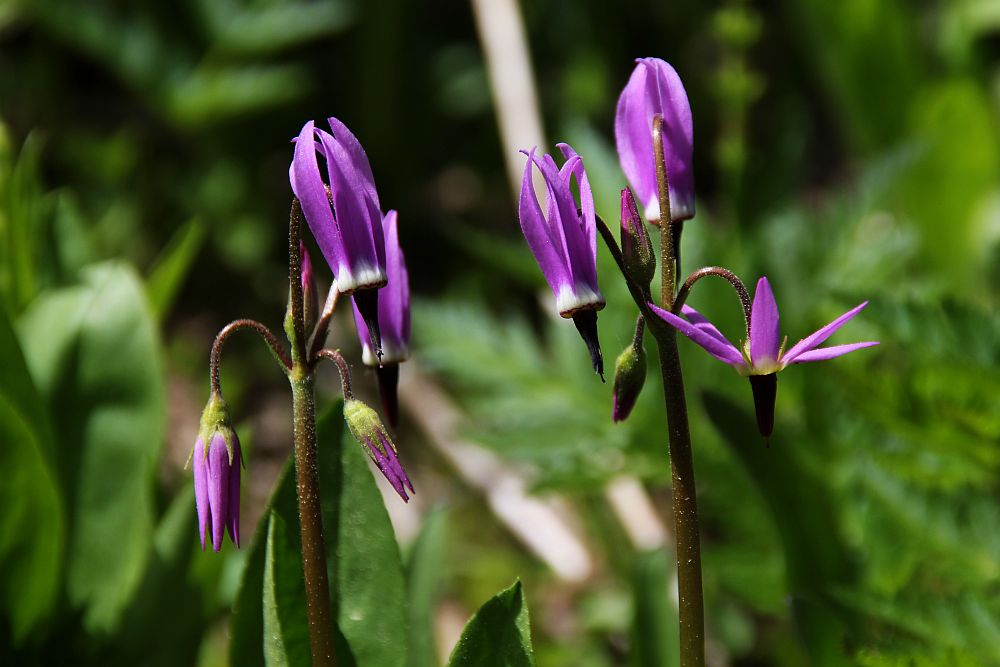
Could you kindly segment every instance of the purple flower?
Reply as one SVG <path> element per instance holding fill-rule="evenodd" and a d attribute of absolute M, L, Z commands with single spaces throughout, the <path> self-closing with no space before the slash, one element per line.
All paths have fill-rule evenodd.
<path fill-rule="evenodd" d="M 379 359 L 371 348 L 369 331 L 355 301 L 353 309 L 356 327 L 361 344 L 364 364 L 376 368 L 378 383 L 387 419 L 392 426 L 398 425 L 398 404 L 396 389 L 398 382 L 399 364 L 408 358 L 411 323 L 410 318 L 410 300 L 408 272 L 398 238 L 397 211 L 391 210 L 384 216 L 382 223 L 385 240 L 388 283 L 380 292 L 377 311 L 378 323 L 381 333 L 383 355 Z"/>
<path fill-rule="evenodd" d="M 773 410 L 776 387 L 776 373 L 793 364 L 831 359 L 859 349 L 878 345 L 877 340 L 818 348 L 822 343 L 866 306 L 868 301 L 863 302 L 786 350 L 780 334 L 778 309 L 768 280 L 763 276 L 757 284 L 752 305 L 749 337 L 739 349 L 727 340 L 721 332 L 696 310 L 685 305 L 682 309 L 684 319 L 649 303 L 654 313 L 718 359 L 732 366 L 742 375 L 749 377 L 754 391 L 758 422 L 762 435 L 768 436 L 773 426 Z"/>
<path fill-rule="evenodd" d="M 622 169 L 644 207 L 646 219 L 656 221 L 660 216 L 652 131 L 654 115 L 660 114 L 663 119 L 664 158 L 667 170 L 671 216 L 674 221 L 689 219 L 695 215 L 693 174 L 692 170 L 693 128 L 691 111 L 686 92 L 677 73 L 671 65 L 658 58 L 642 58 L 636 60 L 637 64 L 618 101 L 615 122 L 616 143 Z"/>
<path fill-rule="evenodd" d="M 336 279 L 338 290 L 343 294 L 357 294 L 359 305 L 372 331 L 372 344 L 378 355 L 381 349 L 376 318 L 378 289 L 387 283 L 385 248 L 381 222 L 381 211 L 368 158 L 359 142 L 343 123 L 332 117 L 328 119 L 332 134 L 315 127 L 313 120 L 306 123 L 295 142 L 294 156 L 289 171 L 291 186 L 300 203 L 307 222 Z M 323 181 L 317 157 L 317 153 L 325 159 L 328 182 Z"/>
<path fill-rule="evenodd" d="M 560 169 L 550 155 L 537 156 L 535 148 L 524 152 L 528 157 L 523 178 L 519 206 L 519 216 L 522 232 L 556 299 L 556 305 L 562 317 L 572 318 L 588 347 L 595 371 L 603 377 L 603 363 L 597 333 L 597 311 L 604 307 L 605 301 L 598 287 L 596 271 L 596 217 L 593 197 L 582 160 L 568 144 L 557 144 L 566 160 Z M 533 187 L 533 165 L 538 167 L 546 184 L 546 213 L 542 212 Z M 571 189 L 571 182 L 574 177 L 577 183 L 580 199 L 578 207 Z"/>
<path fill-rule="evenodd" d="M 407 487 L 412 494 L 415 489 L 398 459 L 394 443 L 374 410 L 362 402 L 354 399 L 347 399 L 344 404 L 344 416 L 351 432 L 359 443 L 363 446 L 368 455 L 404 501 L 408 501 Z"/>
<path fill-rule="evenodd" d="M 213 394 L 202 416 L 201 426 L 192 454 L 195 495 L 201 542 L 204 551 L 206 541 L 206 534 L 210 535 L 213 550 L 217 552 L 221 550 L 224 535 L 227 529 L 234 545 L 239 546 L 240 487 L 242 456 L 239 440 L 231 425 L 229 414 L 224 400 L 219 396 Z"/>

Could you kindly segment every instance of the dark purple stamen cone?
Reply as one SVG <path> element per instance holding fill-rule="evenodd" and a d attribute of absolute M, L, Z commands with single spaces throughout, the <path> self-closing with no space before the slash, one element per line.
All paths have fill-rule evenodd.
<path fill-rule="evenodd" d="M 399 419 L 399 410 L 397 390 L 399 375 L 399 364 L 387 364 L 376 369 L 377 382 L 386 418 L 389 424 L 394 428 L 398 427 Z"/>
<path fill-rule="evenodd" d="M 754 398 L 757 423 L 760 434 L 766 438 L 772 434 L 774 422 L 774 416 L 777 380 L 777 373 L 762 375 L 749 375 Z"/>
<path fill-rule="evenodd" d="M 354 301 L 368 329 L 372 348 L 379 359 L 382 357 L 381 336 L 378 319 L 378 289 L 363 289 L 353 293 Z"/>
<path fill-rule="evenodd" d="M 597 314 L 596 310 L 584 310 L 573 313 L 572 318 L 575 325 L 588 348 L 594 370 L 601 378 L 604 383 L 604 370 L 602 354 L 598 337 L 597 322 Z"/>

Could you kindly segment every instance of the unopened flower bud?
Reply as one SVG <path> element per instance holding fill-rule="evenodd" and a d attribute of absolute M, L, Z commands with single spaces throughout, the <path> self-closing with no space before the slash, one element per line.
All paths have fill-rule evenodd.
<path fill-rule="evenodd" d="M 344 417 L 352 434 L 365 449 L 368 455 L 404 501 L 408 501 L 407 487 L 412 494 L 414 490 L 412 484 L 398 459 L 395 446 L 377 413 L 370 407 L 357 399 L 347 399 L 344 404 Z"/>
<path fill-rule="evenodd" d="M 303 312 L 306 335 L 314 329 L 319 315 L 319 295 L 309 254 L 304 244 L 300 242 L 301 272 L 301 285 L 303 296 Z"/>
<path fill-rule="evenodd" d="M 625 187 L 621 192 L 621 241 L 624 264 L 629 278 L 643 287 L 647 287 L 654 277 L 656 266 L 656 261 L 650 236 L 645 227 L 644 220 L 640 217 L 636 203 L 630 189 Z"/>
<path fill-rule="evenodd" d="M 221 551 L 222 542 L 227 528 L 233 544 L 239 547 L 240 486 L 242 458 L 239 440 L 233 427 L 227 405 L 221 395 L 213 393 L 202 415 L 198 436 L 192 452 L 193 472 L 197 510 L 202 548 L 205 548 L 206 534 L 210 535 L 213 551 Z"/>
<path fill-rule="evenodd" d="M 633 343 L 626 347 L 616 360 L 613 390 L 613 422 L 617 423 L 625 420 L 631 412 L 644 385 L 647 371 L 646 355 L 640 340 L 637 346 Z"/>

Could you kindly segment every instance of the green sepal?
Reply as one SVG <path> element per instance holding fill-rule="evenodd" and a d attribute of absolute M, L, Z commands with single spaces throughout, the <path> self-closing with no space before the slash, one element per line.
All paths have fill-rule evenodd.
<path fill-rule="evenodd" d="M 217 433 L 221 434 L 226 445 L 230 465 L 232 465 L 238 440 L 232 424 L 231 416 L 226 402 L 220 393 L 212 392 L 208 402 L 201 416 L 198 438 L 202 441 L 204 450 L 201 455 L 206 458 L 211 441 Z"/>
<path fill-rule="evenodd" d="M 385 456 L 389 454 L 385 449 L 385 442 L 395 452 L 395 446 L 380 418 L 375 410 L 361 401 L 354 399 L 349 399 L 344 402 L 344 418 L 352 434 L 360 444 L 378 447 Z"/>

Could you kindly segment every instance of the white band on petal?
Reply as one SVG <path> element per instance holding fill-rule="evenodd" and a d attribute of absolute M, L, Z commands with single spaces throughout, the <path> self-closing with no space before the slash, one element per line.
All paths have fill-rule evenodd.
<path fill-rule="evenodd" d="M 388 280 L 385 270 L 368 264 L 363 264 L 353 267 L 341 263 L 335 277 L 338 289 L 342 295 L 348 295 L 359 289 L 379 288 L 385 286 Z"/>
<path fill-rule="evenodd" d="M 383 354 L 381 359 L 377 358 L 369 344 L 363 344 L 362 357 L 363 362 L 366 366 L 375 367 L 391 364 L 402 363 L 408 359 L 408 347 L 400 344 L 389 341 L 384 338 L 381 340 Z"/>
<path fill-rule="evenodd" d="M 578 284 L 574 286 L 565 285 L 561 287 L 556 300 L 557 309 L 562 317 L 570 319 L 575 312 L 583 310 L 601 310 L 605 305 L 605 300 L 601 293 L 584 284 Z"/>

